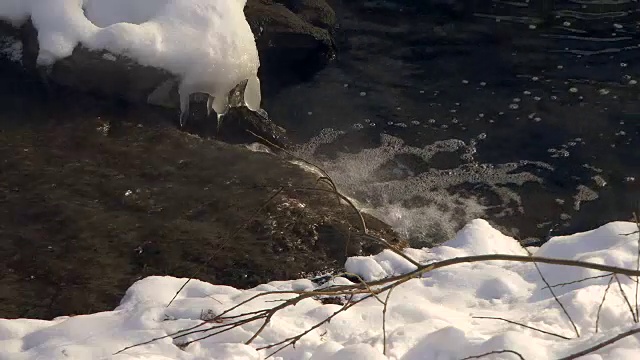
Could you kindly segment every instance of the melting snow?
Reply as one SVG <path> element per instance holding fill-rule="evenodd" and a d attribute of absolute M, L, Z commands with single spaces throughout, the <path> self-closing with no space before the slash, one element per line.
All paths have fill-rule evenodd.
<path fill-rule="evenodd" d="M 540 278 L 533 264 L 493 261 L 457 265 L 436 270 L 409 281 L 394 290 L 389 302 L 386 325 L 387 355 L 383 355 L 382 305 L 374 299 L 365 300 L 302 338 L 296 345 L 280 352 L 273 359 L 337 360 L 358 359 L 459 359 L 498 350 L 516 350 L 526 359 L 557 359 L 581 350 L 636 327 L 617 287 L 612 287 L 600 315 L 599 332 L 595 333 L 596 314 L 609 278 L 598 278 L 555 288 L 555 292 L 575 322 L 582 336 L 578 339 L 565 340 L 498 320 L 473 318 L 477 316 L 505 318 L 574 339 L 572 327 Z M 307 291 L 318 287 L 310 280 L 279 281 L 244 290 L 192 280 L 169 308 L 165 307 L 185 279 L 153 276 L 138 281 L 129 288 L 120 305 L 113 311 L 80 316 L 58 318 L 52 321 L 30 319 L 0 320 L 0 359 L 218 359 L 222 360 L 261 359 L 269 352 L 257 349 L 306 330 L 335 312 L 341 306 L 307 299 L 277 314 L 251 345 L 244 344 L 260 326 L 260 322 L 248 324 L 192 344 L 182 350 L 168 337 L 112 356 L 116 351 L 133 344 L 146 341 L 200 324 L 207 314 L 216 314 L 261 292 L 279 290 Z M 636 224 L 616 221 L 589 232 L 554 238 L 538 249 L 529 248 L 537 256 L 573 259 L 630 268 L 636 267 L 637 241 Z M 406 249 L 405 253 L 422 264 L 454 257 L 496 253 L 524 255 L 528 252 L 515 240 L 500 233 L 483 220 L 474 220 L 461 230 L 454 239 L 432 249 Z M 347 270 L 369 280 L 410 272 L 416 267 L 388 250 L 374 256 L 349 258 L 346 265 Z M 638 336 L 631 336 L 584 358 L 592 360 L 611 359 L 637 359 L 640 344 Z M 597 271 L 541 264 L 540 270 L 552 285 L 604 274 Z M 259 298 L 233 311 L 230 315 L 272 307 L 293 295 L 280 294 Z M 622 287 L 633 302 L 633 279 L 621 276 Z M 513 353 L 495 353 L 487 359 L 518 359 Z M 351 284 L 346 278 L 338 277 L 331 281 L 336 284 Z M 191 339 L 198 335 L 189 335 L 175 343 Z"/>
<path fill-rule="evenodd" d="M 259 60 L 254 37 L 244 15 L 245 0 L 45 0 L 1 0 L 0 5 L 0 19 L 19 25 L 30 18 L 38 32 L 39 49 L 38 62 L 41 66 L 51 65 L 57 60 L 71 55 L 75 47 L 80 44 L 91 50 L 105 50 L 134 59 L 140 64 L 165 69 L 181 78 L 180 90 L 182 111 L 188 110 L 188 96 L 197 92 L 208 93 L 215 98 L 210 104 L 218 114 L 224 114 L 228 107 L 229 92 L 240 83 L 248 79 L 244 99 L 249 109 L 256 110 L 260 107 L 260 86 L 257 74 Z"/>

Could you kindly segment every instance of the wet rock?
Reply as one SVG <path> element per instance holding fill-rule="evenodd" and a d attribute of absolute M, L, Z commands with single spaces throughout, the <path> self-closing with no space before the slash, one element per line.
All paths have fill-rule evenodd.
<path fill-rule="evenodd" d="M 275 155 L 250 151 L 243 147 L 205 139 L 174 129 L 165 110 L 155 107 L 126 105 L 114 107 L 113 103 L 57 88 L 53 96 L 43 96 L 0 66 L 0 74 L 3 78 L 0 94 L 4 101 L 0 111 L 0 270 L 0 317 L 31 317 L 44 318 L 112 309 L 132 282 L 149 275 L 190 276 L 199 270 L 197 278 L 219 284 L 248 287 L 267 281 L 291 278 L 341 268 L 346 255 L 364 254 L 379 251 L 379 246 L 354 236 L 360 223 L 354 211 L 328 192 L 309 190 L 318 186 L 315 176 Z M 395 235 L 385 224 L 367 216 L 368 227 L 391 241 Z"/>
<path fill-rule="evenodd" d="M 249 23 L 255 35 L 261 63 L 259 73 L 263 86 L 263 91 L 267 99 L 284 86 L 307 80 L 325 66 L 334 58 L 336 50 L 335 43 L 331 32 L 335 24 L 335 15 L 329 6 L 322 0 L 283 0 L 279 2 L 274 2 L 270 0 L 249 0 L 245 12 Z"/>

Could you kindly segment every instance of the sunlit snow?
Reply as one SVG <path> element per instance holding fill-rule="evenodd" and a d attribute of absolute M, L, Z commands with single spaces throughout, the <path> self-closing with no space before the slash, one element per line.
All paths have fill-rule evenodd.
<path fill-rule="evenodd" d="M 493 351 L 515 350 L 526 359 L 558 359 L 636 327 L 617 286 L 611 288 L 600 315 L 599 332 L 595 332 L 596 314 L 609 278 L 598 278 L 555 288 L 555 292 L 576 324 L 582 336 L 577 340 L 569 322 L 545 286 L 533 264 L 494 261 L 457 265 L 439 269 L 407 282 L 394 290 L 389 302 L 386 324 L 387 354 L 383 356 L 382 305 L 374 299 L 366 300 L 312 331 L 291 347 L 279 352 L 273 359 L 341 360 L 352 359 L 460 359 Z M 311 280 L 275 281 L 246 291 L 192 280 L 170 307 L 165 307 L 185 280 L 169 277 L 149 277 L 132 284 L 116 310 L 96 314 L 58 318 L 52 321 L 30 319 L 0 320 L 0 359 L 218 359 L 223 360 L 262 359 L 270 350 L 256 350 L 302 332 L 329 316 L 342 306 L 307 299 L 278 313 L 260 335 L 249 345 L 244 344 L 261 325 L 260 321 L 235 328 L 181 349 L 176 345 L 204 334 L 195 334 L 173 340 L 167 337 L 111 356 L 123 348 L 200 324 L 209 315 L 215 315 L 261 292 L 280 290 L 308 291 L 317 287 Z M 589 232 L 554 238 L 538 249 L 530 248 L 536 256 L 575 259 L 635 269 L 637 253 L 637 227 L 634 223 L 614 222 Z M 528 254 L 517 241 L 500 233 L 483 220 L 474 220 L 461 230 L 454 239 L 431 249 L 406 249 L 405 253 L 422 264 L 454 257 L 496 253 L 519 255 Z M 405 273 L 414 269 L 413 265 L 387 250 L 374 256 L 349 258 L 346 269 L 368 280 Z M 636 359 L 640 346 L 638 337 L 631 336 L 597 351 L 583 359 Z M 604 274 L 596 271 L 541 264 L 540 269 L 551 285 Z M 259 298 L 233 311 L 230 316 L 275 306 L 293 295 L 278 294 Z M 570 338 L 566 340 L 498 320 L 474 318 L 478 316 L 504 318 Z M 633 302 L 633 279 L 620 275 L 623 289 Z M 513 353 L 499 353 L 486 358 L 493 359 L 517 359 Z M 349 280 L 339 276 L 332 281 L 337 284 L 350 284 Z"/>
<path fill-rule="evenodd" d="M 76 46 L 81 45 L 91 50 L 105 50 L 134 59 L 141 64 L 164 69 L 178 76 L 181 81 L 180 86 L 181 108 L 184 114 L 188 109 L 189 94 L 200 92 L 209 94 L 215 99 L 209 103 L 218 114 L 224 114 L 229 106 L 228 100 L 230 91 L 241 82 L 248 80 L 244 99 L 247 106 L 253 110 L 260 109 L 260 85 L 257 75 L 259 60 L 254 37 L 243 13 L 246 0 L 78 0 L 1 0 L 0 5 L 0 19 L 19 25 L 30 18 L 38 32 L 39 51 L 38 63 L 44 66 L 53 64 L 57 60 L 71 55 Z"/>

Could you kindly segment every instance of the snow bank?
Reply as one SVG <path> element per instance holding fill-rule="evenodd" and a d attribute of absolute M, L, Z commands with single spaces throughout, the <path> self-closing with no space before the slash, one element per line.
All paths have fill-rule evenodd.
<path fill-rule="evenodd" d="M 410 280 L 393 291 L 387 313 L 387 355 L 382 355 L 382 304 L 372 299 L 366 300 L 334 318 L 331 322 L 312 331 L 291 347 L 280 352 L 275 359 L 310 360 L 395 359 L 399 360 L 458 359 L 499 350 L 515 350 L 529 360 L 557 359 L 576 352 L 635 327 L 617 286 L 613 286 L 601 311 L 599 332 L 595 334 L 595 318 L 608 278 L 599 278 L 556 288 L 556 293 L 574 320 L 582 336 L 578 339 L 564 340 L 497 320 L 479 319 L 473 316 L 500 317 L 573 338 L 573 330 L 540 278 L 533 264 L 493 261 L 457 265 L 436 270 L 419 279 Z M 169 277 L 149 277 L 133 284 L 116 310 L 92 315 L 59 318 L 52 321 L 32 320 L 0 320 L 0 359 L 92 359 L 111 358 L 111 354 L 129 345 L 163 336 L 201 323 L 199 319 L 208 314 L 217 314 L 259 293 L 276 290 L 309 291 L 316 286 L 309 280 L 279 281 L 244 290 L 192 280 L 169 308 L 165 306 L 185 280 Z M 130 349 L 113 359 L 218 359 L 222 360 L 263 359 L 268 351 L 256 349 L 300 333 L 334 313 L 340 306 L 306 299 L 274 316 L 270 323 L 251 345 L 244 345 L 261 324 L 247 324 L 193 344 L 181 350 L 168 338 Z M 635 269 L 638 234 L 626 235 L 637 230 L 634 223 L 616 222 L 586 233 L 554 238 L 536 251 L 534 255 L 584 260 Z M 526 251 L 513 239 L 503 235 L 483 220 L 473 220 L 455 238 L 433 249 L 407 249 L 406 254 L 423 263 L 455 257 L 495 253 L 525 255 Z M 349 258 L 347 269 L 369 280 L 411 271 L 416 267 L 391 252 L 385 251 L 375 256 Z M 613 359 L 626 360 L 637 359 L 640 348 L 640 336 L 631 336 L 584 358 L 592 360 Z M 539 265 L 550 284 L 572 281 L 602 273 L 557 266 Z M 234 310 L 230 315 L 270 308 L 293 295 L 268 295 Z M 621 275 L 622 286 L 632 300 L 634 290 L 632 280 Z M 492 354 L 488 359 L 517 359 L 512 353 Z M 347 279 L 339 277 L 332 281 L 336 284 L 349 284 Z M 179 341 L 195 338 L 191 335 Z"/>
<path fill-rule="evenodd" d="M 257 75 L 259 61 L 254 37 L 244 15 L 245 0 L 45 0 L 1 0 L 0 5 L 0 19 L 18 25 L 30 18 L 38 31 L 39 50 L 38 63 L 42 65 L 50 65 L 58 59 L 71 55 L 75 47 L 80 44 L 91 50 L 105 50 L 131 58 L 144 65 L 165 69 L 181 78 L 180 93 L 182 111 L 186 112 L 188 105 L 188 97 L 191 93 L 200 92 L 207 93 L 214 97 L 212 107 L 218 113 L 225 113 L 228 106 L 229 93 L 236 85 L 248 79 L 245 101 L 249 108 L 256 111 L 260 106 L 260 87 Z"/>

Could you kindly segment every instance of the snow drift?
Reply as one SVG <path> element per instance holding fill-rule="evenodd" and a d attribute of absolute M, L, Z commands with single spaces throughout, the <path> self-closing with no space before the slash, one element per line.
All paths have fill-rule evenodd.
<path fill-rule="evenodd" d="M 557 359 L 582 350 L 620 333 L 638 327 L 634 323 L 617 286 L 612 287 L 599 315 L 599 333 L 595 331 L 596 314 L 609 279 L 602 277 L 556 287 L 555 292 L 576 324 L 582 336 L 576 339 L 571 326 L 532 264 L 492 261 L 456 265 L 436 270 L 397 287 L 390 298 L 386 324 L 387 356 L 382 354 L 382 305 L 374 299 L 366 300 L 312 331 L 291 347 L 279 352 L 274 359 L 337 360 L 374 359 L 460 359 L 493 351 L 514 350 L 529 360 Z M 276 314 L 270 323 L 251 345 L 244 344 L 260 326 L 261 322 L 246 324 L 180 349 L 176 344 L 200 335 L 191 335 L 176 341 L 166 338 L 113 355 L 118 350 L 200 324 L 207 314 L 216 314 L 259 293 L 276 290 L 308 291 L 318 287 L 312 281 L 305 279 L 268 283 L 249 290 L 240 290 L 193 280 L 180 294 L 170 307 L 165 307 L 186 279 L 155 276 L 138 281 L 129 288 L 119 307 L 112 311 L 88 315 L 58 318 L 52 321 L 26 319 L 0 320 L 0 359 L 209 359 L 232 360 L 264 358 L 268 351 L 256 349 L 303 332 L 335 312 L 340 306 L 307 299 Z M 634 223 L 616 222 L 585 233 L 554 238 L 539 249 L 530 248 L 534 255 L 581 260 L 635 269 L 638 247 L 637 229 Z M 474 220 L 459 232 L 454 239 L 432 249 L 406 249 L 405 253 L 422 264 L 454 257 L 497 253 L 519 255 L 528 254 L 517 241 L 500 233 L 483 220 Z M 391 250 L 374 256 L 349 258 L 346 269 L 368 280 L 409 272 L 416 268 Z M 582 358 L 591 360 L 614 359 L 636 359 L 640 348 L 640 338 L 635 334 Z M 604 274 L 597 271 L 540 264 L 540 270 L 552 285 Z M 277 294 L 251 301 L 229 315 L 244 313 L 272 307 L 293 295 Z M 566 340 L 502 321 L 475 317 L 501 317 L 571 338 Z M 632 300 L 635 280 L 621 276 L 621 287 Z M 490 359 L 518 359 L 513 353 L 503 352 L 484 357 Z M 347 278 L 337 277 L 330 283 L 349 284 Z"/>

